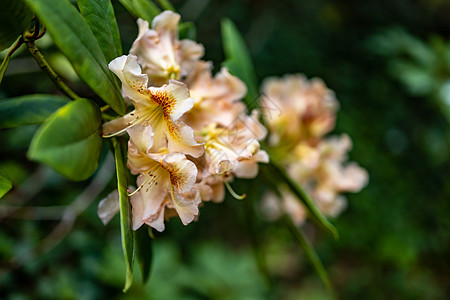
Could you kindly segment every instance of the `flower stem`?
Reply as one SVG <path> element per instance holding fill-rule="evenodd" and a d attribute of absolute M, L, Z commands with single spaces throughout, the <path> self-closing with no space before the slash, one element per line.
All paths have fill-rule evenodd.
<path fill-rule="evenodd" d="M 47 74 L 57 87 L 66 95 L 70 98 L 74 100 L 80 98 L 77 94 L 70 89 L 62 80 L 60 76 L 53 70 L 39 50 L 36 46 L 33 40 L 24 39 L 27 46 L 31 54 L 37 62 L 40 67 L 43 71 L 47 73 Z"/>

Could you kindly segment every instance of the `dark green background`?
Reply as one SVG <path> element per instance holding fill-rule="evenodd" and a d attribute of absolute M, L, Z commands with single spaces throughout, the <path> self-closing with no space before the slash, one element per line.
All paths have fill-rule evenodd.
<path fill-rule="evenodd" d="M 259 81 L 268 76 L 281 76 L 286 73 L 302 73 L 309 77 L 320 77 L 334 90 L 341 105 L 335 133 L 349 133 L 355 145 L 349 156 L 369 171 L 370 183 L 361 193 L 348 195 L 348 209 L 334 222 L 342 237 L 337 241 L 317 230 L 310 223 L 305 228 L 329 272 L 337 294 L 342 299 L 448 299 L 450 277 L 449 259 L 450 247 L 449 117 L 442 110 L 436 92 L 450 76 L 450 2 L 445 0 L 339 1 L 222 1 L 193 0 L 173 2 L 185 21 L 194 21 L 197 26 L 197 40 L 206 46 L 206 59 L 214 61 L 217 70 L 223 58 L 220 36 L 220 19 L 227 17 L 234 21 L 247 41 Z M 267 285 L 255 266 L 247 233 L 243 202 L 228 198 L 223 204 L 206 204 L 201 210 L 200 221 L 183 228 L 178 220 L 172 220 L 163 234 L 158 234 L 155 243 L 155 260 L 150 283 L 142 287 L 138 275 L 129 294 L 122 294 L 124 271 L 120 247 L 118 217 L 105 227 L 96 216 L 96 200 L 79 218 L 70 234 L 55 248 L 41 257 L 34 257 L 27 252 L 47 235 L 57 223 L 53 221 L 32 221 L 14 217 L 0 218 L 0 298 L 11 299 L 175 299 L 331 299 L 282 225 L 257 221 L 258 230 L 273 279 L 272 287 Z M 0 164 L 9 173 L 17 189 L 32 173 L 47 171 L 48 177 L 36 196 L 29 197 L 29 206 L 67 205 L 85 188 L 85 183 L 70 183 L 58 175 L 26 160 L 25 155 L 28 143 L 36 127 L 30 126 L 17 129 L 0 131 Z M 25 51 L 12 60 L 0 89 L 1 98 L 33 93 L 56 92 L 51 81 L 39 71 L 30 56 Z M 436 87 L 428 91 L 415 91 L 415 84 L 403 80 L 411 74 L 400 68 L 400 64 L 417 65 L 410 52 L 417 44 L 400 41 L 400 36 L 389 34 L 399 29 L 437 56 L 431 70 L 419 66 L 418 74 L 426 74 Z M 119 3 L 114 2 L 122 37 L 124 50 L 128 50 L 137 33 L 135 22 Z M 82 95 L 88 97 L 94 94 L 76 79 L 68 83 Z M 20 252 L 26 253 L 24 266 L 14 268 L 9 259 Z M 51 57 L 56 53 L 55 46 L 43 46 L 44 55 Z M 114 188 L 113 181 L 101 196 Z M 5 198 L 0 201 L 8 204 L 11 199 Z"/>

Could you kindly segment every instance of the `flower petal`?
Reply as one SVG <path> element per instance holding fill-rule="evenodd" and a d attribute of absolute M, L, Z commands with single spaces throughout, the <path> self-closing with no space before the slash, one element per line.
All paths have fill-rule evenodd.
<path fill-rule="evenodd" d="M 177 121 L 176 123 L 167 122 L 166 132 L 167 132 L 168 147 L 170 151 L 183 153 L 191 155 L 194 157 L 200 157 L 204 152 L 204 148 L 203 144 L 199 144 L 195 139 L 193 129 L 181 121 Z"/>
<path fill-rule="evenodd" d="M 201 203 L 200 194 L 198 190 L 193 191 L 189 193 L 187 199 L 179 194 L 175 193 L 173 189 L 171 193 L 174 206 L 183 224 L 187 225 L 194 220 L 195 216 L 197 216 L 199 212 L 197 205 Z"/>
<path fill-rule="evenodd" d="M 154 133 L 151 126 L 148 126 L 136 125 L 126 130 L 128 133 L 130 137 L 130 139 L 139 152 L 141 152 L 147 154 L 150 152 L 151 148 L 153 145 L 153 139 Z"/>
<path fill-rule="evenodd" d="M 110 70 L 118 76 L 122 83 L 122 87 L 124 96 L 129 98 L 138 103 L 141 102 L 148 102 L 148 95 L 147 91 L 148 77 L 146 74 L 142 74 L 141 68 L 138 63 L 135 55 L 122 56 L 117 58 L 110 62 L 109 66 Z"/>
<path fill-rule="evenodd" d="M 197 174 L 197 169 L 195 165 L 192 161 L 188 160 L 184 154 L 172 152 L 163 156 L 161 159 L 162 166 L 169 172 L 170 176 L 170 181 L 172 186 L 177 193 L 183 193 L 187 192 L 191 190 L 196 180 Z"/>
<path fill-rule="evenodd" d="M 103 224 L 105 225 L 118 213 L 120 208 L 119 199 L 119 194 L 117 189 L 112 192 L 105 198 L 100 201 L 98 205 L 97 213 Z"/>
<path fill-rule="evenodd" d="M 161 106 L 164 112 L 165 118 L 170 117 L 172 122 L 176 122 L 184 113 L 188 111 L 193 107 L 194 103 L 194 99 L 190 98 L 189 91 L 186 85 L 179 81 L 174 80 L 170 80 L 168 84 L 163 86 L 159 88 L 149 88 L 152 95 L 152 99 L 159 105 Z"/>
<path fill-rule="evenodd" d="M 156 216 L 161 207 L 161 205 L 168 193 L 168 183 L 169 181 L 165 172 L 160 172 L 160 174 L 153 175 L 146 173 L 145 175 L 139 176 L 137 181 L 138 187 L 145 185 L 141 189 L 130 197 L 132 206 L 133 222 L 133 229 L 137 230 L 145 221 L 149 219 L 153 220 Z"/>

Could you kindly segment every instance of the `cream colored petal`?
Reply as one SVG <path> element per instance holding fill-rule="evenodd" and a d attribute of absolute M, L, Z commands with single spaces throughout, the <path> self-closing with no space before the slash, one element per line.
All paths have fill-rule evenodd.
<path fill-rule="evenodd" d="M 199 214 L 198 206 L 201 202 L 200 195 L 199 191 L 193 191 L 188 199 L 187 199 L 176 193 L 172 189 L 172 193 L 171 193 L 174 206 L 183 224 L 187 225 L 194 220 L 195 216 Z"/>
<path fill-rule="evenodd" d="M 183 193 L 187 192 L 191 190 L 196 180 L 197 174 L 197 169 L 195 165 L 192 161 L 188 160 L 184 154 L 178 153 L 170 153 L 163 156 L 161 160 L 162 166 L 169 172 L 171 184 L 174 189 L 176 193 Z"/>
<path fill-rule="evenodd" d="M 98 215 L 104 225 L 105 225 L 118 213 L 120 208 L 119 201 L 119 194 L 117 189 L 112 192 L 105 198 L 100 201 L 98 205 L 97 212 Z"/>
<path fill-rule="evenodd" d="M 160 164 L 157 161 L 151 158 L 144 152 L 140 152 L 136 146 L 130 141 L 128 142 L 127 165 L 133 175 L 135 175 L 146 172 L 146 171 L 154 168 Z"/>
<path fill-rule="evenodd" d="M 154 133 L 151 126 L 148 126 L 136 125 L 126 130 L 130 136 L 130 140 L 140 153 L 141 152 L 147 154 L 150 152 L 151 148 L 153 145 L 153 139 Z"/>
<path fill-rule="evenodd" d="M 241 99 L 246 95 L 247 91 L 247 87 L 238 77 L 234 76 L 229 73 L 227 68 L 223 67 L 217 75 L 216 74 L 215 80 L 220 84 L 226 86 L 229 92 L 225 95 L 223 95 L 223 100 L 228 101 L 235 101 Z"/>
<path fill-rule="evenodd" d="M 193 107 L 194 103 L 194 99 L 190 98 L 189 90 L 185 84 L 179 81 L 174 80 L 170 80 L 168 85 L 165 85 L 159 88 L 149 88 L 156 101 L 163 109 L 166 116 L 170 116 L 172 122 L 176 122 L 184 113 L 188 111 Z"/>
<path fill-rule="evenodd" d="M 166 135 L 168 143 L 168 147 L 170 151 L 183 153 L 188 154 L 194 157 L 200 157 L 204 152 L 204 146 L 196 141 L 194 135 L 193 129 L 182 122 L 178 120 L 176 123 L 167 122 L 166 127 Z"/>
<path fill-rule="evenodd" d="M 167 197 L 162 203 L 159 210 L 150 218 L 144 221 L 148 225 L 160 232 L 164 231 L 165 227 L 164 221 L 165 209 L 166 206 L 168 202 Z"/>
<path fill-rule="evenodd" d="M 140 190 L 131 196 L 132 211 L 133 217 L 133 229 L 136 230 L 148 219 L 153 219 L 160 209 L 163 201 L 169 192 L 169 179 L 167 175 L 163 173 L 164 172 L 153 172 L 152 174 L 146 173 L 138 177 L 137 183 Z"/>
<path fill-rule="evenodd" d="M 108 122 L 104 123 L 102 127 L 102 136 L 107 136 L 113 134 L 117 134 L 121 131 L 122 131 L 121 135 L 125 133 L 125 129 L 135 120 L 134 113 L 134 111 L 121 117 Z"/>
<path fill-rule="evenodd" d="M 257 176 L 259 168 L 258 169 L 258 164 L 256 161 L 252 160 L 244 160 L 239 162 L 239 164 L 235 167 L 234 167 L 232 171 L 234 175 L 239 178 L 253 178 Z"/>
<path fill-rule="evenodd" d="M 124 96 L 129 98 L 136 102 L 148 102 L 147 87 L 148 81 L 148 77 L 146 74 L 142 74 L 141 68 L 138 63 L 135 55 L 122 56 L 117 58 L 110 62 L 109 66 L 110 70 L 118 76 L 122 83 L 122 87 Z"/>
<path fill-rule="evenodd" d="M 368 183 L 368 172 L 357 164 L 353 162 L 342 168 L 339 178 L 336 178 L 338 187 L 341 191 L 358 192 Z"/>
<path fill-rule="evenodd" d="M 166 10 L 161 13 L 154 18 L 153 17 L 152 24 L 152 29 L 160 33 L 165 33 L 163 32 L 168 31 L 172 33 L 172 34 L 176 34 L 178 31 L 178 24 L 180 19 L 180 15 L 171 11 Z"/>
<path fill-rule="evenodd" d="M 204 46 L 191 40 L 184 39 L 180 41 L 179 46 L 180 44 L 179 50 L 177 53 L 177 57 L 180 64 L 180 76 L 184 77 L 190 74 L 193 70 L 195 66 L 195 62 L 199 59 L 204 55 Z"/>

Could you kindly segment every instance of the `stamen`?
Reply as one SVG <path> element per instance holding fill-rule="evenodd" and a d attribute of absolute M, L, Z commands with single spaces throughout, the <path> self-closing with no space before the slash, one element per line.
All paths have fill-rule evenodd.
<path fill-rule="evenodd" d="M 246 194 L 238 195 L 233 189 L 230 184 L 226 181 L 224 181 L 225 185 L 227 188 L 227 189 L 230 193 L 235 199 L 240 200 L 244 199 L 246 196 Z"/>
<path fill-rule="evenodd" d="M 154 182 L 156 186 L 158 184 L 157 180 L 159 176 L 159 174 L 154 175 L 156 174 L 153 173 L 157 173 L 160 166 L 161 165 L 157 164 L 148 171 L 144 173 L 148 173 L 148 176 L 142 184 L 134 191 L 130 194 L 128 194 L 129 197 L 133 195 L 146 185 L 148 185 L 148 186 L 146 190 L 147 192 Z M 140 176 L 140 177 L 144 175 L 142 174 L 138 175 Z"/>

